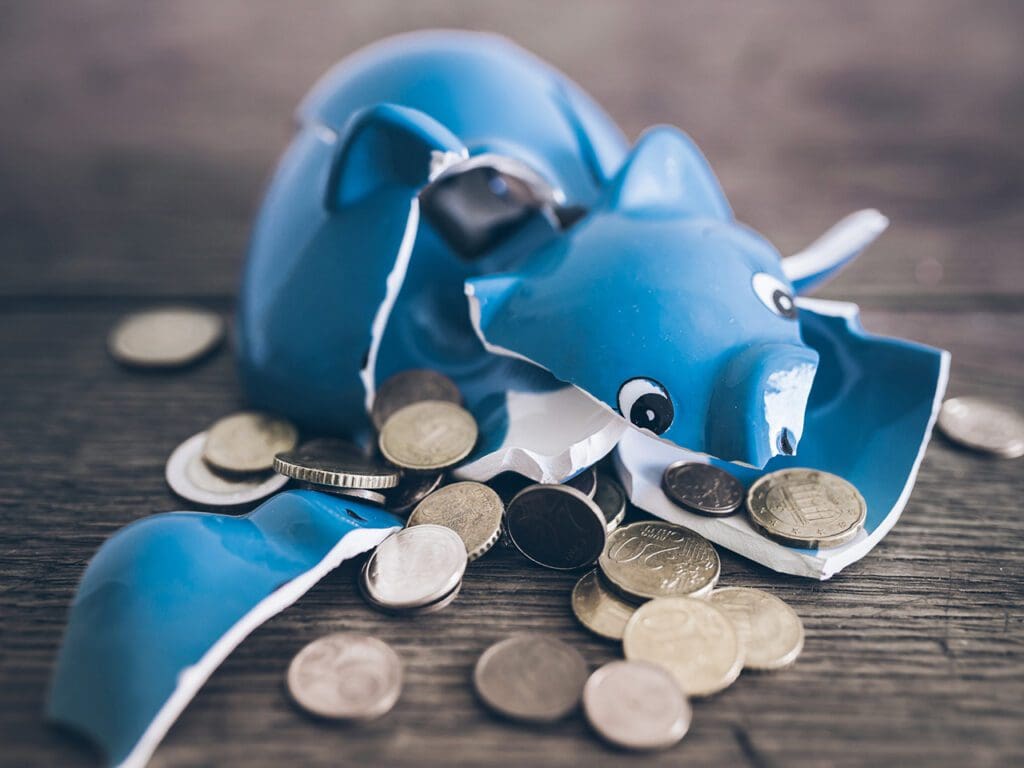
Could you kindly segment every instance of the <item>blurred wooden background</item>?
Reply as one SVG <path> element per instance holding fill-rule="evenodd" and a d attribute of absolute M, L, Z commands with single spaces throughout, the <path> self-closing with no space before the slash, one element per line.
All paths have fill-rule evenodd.
<path fill-rule="evenodd" d="M 95 763 L 87 745 L 41 722 L 45 685 L 77 578 L 92 552 L 113 530 L 142 515 L 183 506 L 163 487 L 163 462 L 175 444 L 240 404 L 230 357 L 226 352 L 189 373 L 153 377 L 119 370 L 104 353 L 105 333 L 123 312 L 164 300 L 187 300 L 229 312 L 260 188 L 290 136 L 292 110 L 313 81 L 338 58 L 382 36 L 421 27 L 462 27 L 503 32 L 562 69 L 601 102 L 632 138 L 650 124 L 673 123 L 690 132 L 707 154 L 740 218 L 792 253 L 851 210 L 874 205 L 893 218 L 891 230 L 822 295 L 859 301 L 867 328 L 924 341 L 953 351 L 951 394 L 982 394 L 1020 406 L 1024 398 L 1024 4 L 930 0 L 764 4 L 729 2 L 293 2 L 216 0 L 32 2 L 0 2 L 0 716 L 0 763 L 16 766 Z M 579 717 L 542 731 L 519 728 L 484 715 L 471 696 L 468 670 L 486 644 L 516 630 L 547 630 L 573 641 L 595 666 L 617 652 L 575 626 L 567 605 L 574 577 L 535 570 L 508 552 L 491 554 L 472 569 L 458 602 L 438 615 L 405 622 L 375 615 L 353 594 L 351 570 L 335 573 L 295 607 L 254 634 L 212 679 L 158 751 L 154 766 L 323 764 L 690 765 L 1006 764 L 1024 760 L 1022 464 L 983 460 L 935 440 L 902 521 L 875 553 L 831 582 L 819 585 L 773 574 L 726 554 L 722 583 L 765 586 L 793 603 L 808 625 L 807 651 L 793 671 L 745 678 L 714 700 L 697 704 L 693 731 L 679 748 L 654 757 L 629 759 L 596 743 Z M 391 716 L 362 730 L 315 723 L 293 711 L 280 686 L 287 661 L 307 640 L 342 626 L 373 632 L 393 643 L 408 664 L 406 693 Z"/>

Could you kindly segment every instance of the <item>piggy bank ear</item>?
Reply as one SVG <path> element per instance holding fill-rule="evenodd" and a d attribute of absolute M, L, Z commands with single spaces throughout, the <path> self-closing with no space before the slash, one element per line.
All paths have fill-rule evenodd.
<path fill-rule="evenodd" d="M 611 184 L 609 202 L 614 209 L 632 213 L 676 215 L 731 220 L 733 216 L 731 209 L 719 184 L 704 156 L 690 138 L 679 130 L 669 126 L 659 126 L 650 129 L 642 135 Z"/>
<path fill-rule="evenodd" d="M 418 189 L 426 185 L 430 177 L 432 166 L 438 159 L 454 155 L 464 155 L 466 151 L 459 139 L 440 123 L 420 111 L 389 104 L 381 104 L 361 110 L 351 119 L 344 131 L 333 160 L 327 187 L 326 207 L 330 210 L 338 210 L 361 200 L 383 187 L 400 186 Z"/>
<path fill-rule="evenodd" d="M 782 269 L 798 294 L 805 294 L 834 277 L 838 272 L 855 259 L 888 227 L 889 219 L 875 209 L 865 209 L 850 215 L 841 220 L 804 250 L 782 260 Z"/>

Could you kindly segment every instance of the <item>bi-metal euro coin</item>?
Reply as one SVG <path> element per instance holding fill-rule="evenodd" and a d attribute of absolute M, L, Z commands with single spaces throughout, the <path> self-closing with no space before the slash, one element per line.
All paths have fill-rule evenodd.
<path fill-rule="evenodd" d="M 747 500 L 749 518 L 754 528 L 769 538 L 790 546 L 821 549 L 835 547 L 851 541 L 862 530 L 866 516 L 866 503 L 855 487 L 844 479 L 826 472 L 802 468 L 793 468 L 767 474 L 758 479 L 749 489 Z"/>
<path fill-rule="evenodd" d="M 128 315 L 117 324 L 108 337 L 108 348 L 112 356 L 123 365 L 142 368 L 174 368 L 184 366 L 196 361 L 212 351 L 220 344 L 224 335 L 224 323 L 220 316 L 212 312 L 186 307 L 169 307 Z"/>
<path fill-rule="evenodd" d="M 490 646 L 479 659 L 474 670 L 474 685 L 482 702 L 497 713 L 515 720 L 540 723 L 556 721 L 570 714 L 578 705 L 588 672 L 586 662 L 574 648 L 555 638 L 540 634 L 521 634 L 509 638 Z"/>
<path fill-rule="evenodd" d="M 728 587 L 714 590 L 707 599 L 733 622 L 744 649 L 744 668 L 754 670 L 774 670 L 786 667 L 794 663 L 801 652 L 804 644 L 804 629 L 801 619 L 790 606 L 780 599 L 760 589 L 741 587 Z"/>
<path fill-rule="evenodd" d="M 204 461 L 219 470 L 232 473 L 248 473 L 272 470 L 275 456 L 279 453 L 290 451 L 295 448 L 298 438 L 298 431 L 289 421 L 262 412 L 246 411 L 233 414 L 218 420 L 209 430 L 203 453 Z"/>
<path fill-rule="evenodd" d="M 549 485 L 535 484 L 525 488 L 512 499 L 506 512 L 505 523 L 510 540 L 525 557 L 542 566 L 557 570 L 572 570 L 593 564 L 603 550 L 607 535 L 605 518 L 595 502 L 578 490 L 564 485 Z"/>
<path fill-rule="evenodd" d="M 376 429 L 380 431 L 390 416 L 405 406 L 424 401 L 446 401 L 460 406 L 462 399 L 460 391 L 454 382 L 446 376 L 435 371 L 424 369 L 414 369 L 397 373 L 386 380 L 376 389 L 371 412 L 371 418 Z"/>
<path fill-rule="evenodd" d="M 344 440 L 325 438 L 310 441 L 293 450 L 278 454 L 274 459 L 274 469 L 281 474 L 312 484 L 344 489 L 382 490 L 397 486 L 401 477 L 400 471 L 366 455 L 352 444 Z"/>
<path fill-rule="evenodd" d="M 214 473 L 202 458 L 203 449 L 208 433 L 204 431 L 193 436 L 176 448 L 168 459 L 165 470 L 165 478 L 172 491 L 186 500 L 209 507 L 229 507 L 251 503 L 265 498 L 280 490 L 288 483 L 288 478 L 275 472 L 265 472 L 252 475 L 224 477 Z"/>
<path fill-rule="evenodd" d="M 660 597 L 707 596 L 718 581 L 720 570 L 720 560 L 714 547 L 700 535 L 681 526 L 662 521 L 642 521 L 619 528 L 609 535 L 607 543 L 600 557 L 599 565 L 608 582 L 624 596 L 637 602 Z"/>
<path fill-rule="evenodd" d="M 975 397 L 957 397 L 944 402 L 938 417 L 938 427 L 952 441 L 976 451 L 1006 458 L 1016 458 L 1024 455 L 1024 416 L 1012 408 Z"/>
<path fill-rule="evenodd" d="M 434 524 L 444 526 L 456 532 L 464 542 L 470 562 L 474 561 L 492 548 L 499 538 L 504 507 L 497 493 L 485 485 L 467 480 L 449 485 L 429 495 L 414 509 L 407 522 L 409 527 L 424 524 Z"/>
<path fill-rule="evenodd" d="M 395 465 L 411 471 L 430 472 L 453 466 L 468 456 L 476 443 L 478 435 L 477 423 L 468 411 L 453 403 L 440 401 L 423 401 L 406 406 L 391 415 L 384 424 L 379 436 L 379 447 L 384 458 Z"/>
<path fill-rule="evenodd" d="M 318 639 L 305 646 L 292 660 L 287 673 L 287 686 L 292 697 L 303 709 L 318 717 L 358 721 L 372 720 L 389 712 L 401 695 L 402 673 L 400 659 L 387 644 L 373 637 L 351 633 L 336 633 Z"/>

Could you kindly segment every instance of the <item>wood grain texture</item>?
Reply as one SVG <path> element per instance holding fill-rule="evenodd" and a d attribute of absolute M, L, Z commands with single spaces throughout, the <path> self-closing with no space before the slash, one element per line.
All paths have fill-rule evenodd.
<path fill-rule="evenodd" d="M 227 351 L 185 372 L 158 374 L 123 371 L 105 355 L 105 334 L 122 314 L 161 298 L 182 298 L 229 314 L 247 232 L 260 185 L 289 134 L 289 112 L 315 77 L 341 54 L 386 34 L 424 26 L 463 26 L 504 31 L 558 65 L 598 97 L 633 137 L 648 124 L 671 121 L 689 130 L 705 148 L 741 215 L 789 252 L 850 209 L 877 204 L 897 221 L 891 233 L 826 291 L 863 302 L 867 329 L 946 347 L 954 353 L 950 391 L 1024 404 L 1024 194 L 1022 5 L 1005 3 L 795 3 L 770 9 L 747 5 L 589 2 L 501 4 L 190 2 L 0 3 L 0 443 L 0 764 L 13 766 L 96 765 L 88 744 L 42 722 L 45 689 L 75 585 L 91 553 L 118 527 L 153 512 L 185 508 L 163 485 L 163 463 L 177 443 L 241 404 Z M 544 571 L 500 547 L 471 566 L 458 601 L 438 614 L 406 620 L 376 614 L 356 596 L 352 565 L 333 573 L 296 605 L 258 630 L 213 676 L 156 753 L 153 766 L 410 765 L 1005 765 L 1024 762 L 1024 480 L 1020 461 L 988 461 L 935 438 L 901 522 L 869 557 L 823 585 L 778 575 L 725 552 L 722 584 L 765 587 L 792 603 L 807 625 L 807 649 L 793 670 L 743 677 L 719 697 L 696 704 L 693 729 L 679 748 L 651 757 L 624 756 L 597 743 L 579 716 L 542 730 L 519 727 L 490 717 L 475 701 L 469 681 L 472 664 L 486 645 L 516 631 L 548 631 L 576 645 L 594 667 L 618 651 L 576 625 L 568 605 L 575 576 Z M 392 715 L 367 727 L 349 728 L 311 721 L 293 708 L 282 687 L 291 654 L 323 632 L 344 628 L 371 632 L 392 643 L 407 665 L 406 690 Z"/>

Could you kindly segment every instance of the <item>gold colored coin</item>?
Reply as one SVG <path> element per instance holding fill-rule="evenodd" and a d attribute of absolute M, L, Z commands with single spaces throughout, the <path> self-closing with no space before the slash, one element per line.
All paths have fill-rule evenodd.
<path fill-rule="evenodd" d="M 771 594 L 760 589 L 741 587 L 715 589 L 707 599 L 731 620 L 744 647 L 744 668 L 755 670 L 772 670 L 784 668 L 795 662 L 804 645 L 804 629 L 801 619 L 788 604 Z"/>
<path fill-rule="evenodd" d="M 381 452 L 386 459 L 397 466 L 414 471 L 426 471 L 437 470 L 452 466 L 468 456 L 475 445 L 478 434 L 476 422 L 469 412 L 457 405 L 442 401 L 423 401 L 403 407 L 390 416 L 382 428 L 379 439 Z"/>
<path fill-rule="evenodd" d="M 298 430 L 288 421 L 262 412 L 246 411 L 230 415 L 219 420 L 210 428 L 203 453 L 203 459 L 214 468 L 231 473 L 249 473 L 271 470 L 276 454 L 294 449 L 298 439 Z"/>
<path fill-rule="evenodd" d="M 499 538 L 504 507 L 497 493 L 485 485 L 476 482 L 466 481 L 448 485 L 432 493 L 417 505 L 409 517 L 407 527 L 423 524 L 435 524 L 450 528 L 458 534 L 466 546 L 469 562 L 473 561 L 491 549 Z"/>
<path fill-rule="evenodd" d="M 725 614 L 706 600 L 684 597 L 654 599 L 638 608 L 626 626 L 623 638 L 624 655 L 627 659 L 647 661 L 660 665 L 672 673 L 686 695 L 700 697 L 711 695 L 729 686 L 738 676 L 743 666 L 743 647 L 734 626 Z"/>
<path fill-rule="evenodd" d="M 838 476 L 817 470 L 802 468 L 793 468 L 765 474 L 750 487 L 747 498 L 749 518 L 753 526 L 767 537 L 791 546 L 821 549 L 835 547 L 850 541 L 862 530 L 866 517 L 866 504 L 862 496 L 852 484 Z"/>
<path fill-rule="evenodd" d="M 581 624 L 596 634 L 612 640 L 621 640 L 627 623 L 635 611 L 636 606 L 626 602 L 613 593 L 603 582 L 599 569 L 594 569 L 583 576 L 573 588 L 571 603 L 574 614 Z"/>

